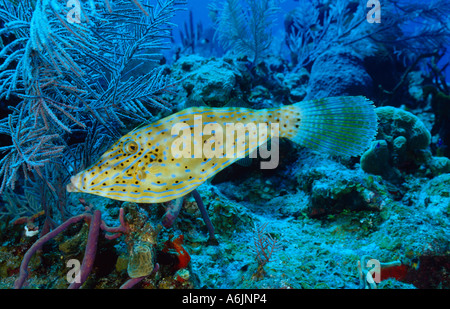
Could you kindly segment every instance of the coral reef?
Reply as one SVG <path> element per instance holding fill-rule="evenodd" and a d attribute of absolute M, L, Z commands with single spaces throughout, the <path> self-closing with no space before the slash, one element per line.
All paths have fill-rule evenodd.
<path fill-rule="evenodd" d="M 401 176 L 398 170 L 393 167 L 391 162 L 392 160 L 391 153 L 389 149 L 388 144 L 385 140 L 377 140 L 372 143 L 370 147 L 361 157 L 361 167 L 365 172 L 377 175 L 381 175 L 386 179 L 399 179 Z M 405 137 L 398 137 L 403 139 Z"/>
<path fill-rule="evenodd" d="M 191 100 L 202 100 L 205 105 L 219 107 L 223 106 L 232 98 L 239 97 L 240 93 L 238 81 L 242 79 L 240 72 L 230 64 L 223 60 L 208 59 L 195 55 L 190 55 L 181 58 L 174 64 L 173 71 L 174 78 L 181 77 L 187 74 L 190 77 L 182 81 L 182 87 L 186 93 L 186 97 L 191 98 Z"/>
<path fill-rule="evenodd" d="M 406 139 L 405 153 L 410 153 L 416 150 L 426 149 L 430 145 L 431 134 L 420 119 L 409 112 L 398 108 L 390 107 L 378 107 L 376 110 L 379 121 L 378 137 L 383 138 L 383 139 L 395 144 L 395 139 L 402 136 Z"/>
<path fill-rule="evenodd" d="M 377 140 L 373 142 L 370 148 L 365 152 L 361 158 L 361 167 L 364 171 L 384 177 L 398 182 L 401 181 L 401 170 L 406 171 L 416 170 L 420 165 L 425 163 L 430 160 L 431 156 L 429 148 L 431 140 L 431 134 L 420 119 L 411 113 L 402 109 L 389 106 L 384 107 L 378 107 L 376 110 L 379 122 Z M 440 169 L 436 166 L 435 170 Z"/>
<path fill-rule="evenodd" d="M 363 95 L 369 97 L 372 95 L 372 78 L 366 71 L 363 64 L 363 60 L 354 52 L 350 49 L 336 48 L 325 52 L 318 57 L 311 68 L 311 74 L 308 86 L 307 95 L 304 99 L 317 99 L 325 97 L 330 97 L 344 95 Z"/>
<path fill-rule="evenodd" d="M 312 164 L 309 162 L 301 162 L 296 173 L 297 179 L 300 186 L 310 197 L 309 205 L 303 211 L 311 217 L 329 216 L 346 211 L 362 211 L 366 210 L 377 211 L 381 210 L 390 200 L 386 197 L 383 198 L 383 191 L 385 190 L 379 180 L 365 174 L 360 170 L 353 171 L 346 169 L 344 165 L 341 165 L 329 160 L 327 165 Z"/>
<path fill-rule="evenodd" d="M 436 177 L 424 184 L 424 185 L 419 193 L 418 204 L 417 202 L 418 207 L 422 207 L 427 215 L 434 220 L 442 220 L 442 225 L 446 225 L 449 224 L 450 206 L 450 174 L 446 173 Z"/>

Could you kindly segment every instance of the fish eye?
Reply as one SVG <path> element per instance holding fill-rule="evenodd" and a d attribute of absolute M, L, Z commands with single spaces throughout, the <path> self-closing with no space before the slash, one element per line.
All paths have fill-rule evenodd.
<path fill-rule="evenodd" d="M 134 141 L 130 140 L 125 143 L 123 147 L 123 151 L 128 154 L 133 154 L 137 152 L 139 148 L 138 144 Z"/>

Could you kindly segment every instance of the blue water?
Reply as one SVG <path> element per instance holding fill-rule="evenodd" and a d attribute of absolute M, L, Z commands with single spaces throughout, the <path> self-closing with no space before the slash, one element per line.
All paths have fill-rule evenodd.
<path fill-rule="evenodd" d="M 194 23 L 201 22 L 205 29 L 209 27 L 213 27 L 209 14 L 208 6 L 209 2 L 201 0 L 188 0 L 187 2 L 186 11 L 182 11 L 177 13 L 173 20 L 178 27 L 174 32 L 174 38 L 178 44 L 180 39 L 178 30 L 183 29 L 184 25 L 189 22 L 189 11 L 193 11 Z M 284 29 L 283 21 L 286 15 L 291 11 L 299 6 L 299 0 L 285 0 L 278 6 L 280 7 L 279 12 L 275 15 L 276 19 L 273 29 L 273 33 L 279 35 Z M 450 62 L 450 46 L 446 46 L 447 50 L 442 58 L 437 64 L 443 67 Z M 445 76 L 447 83 L 450 82 L 450 65 L 445 68 Z M 426 1 L 410 1 L 410 3 L 417 3 L 425 5 L 431 0 Z M 381 3 L 381 18 L 383 18 L 384 8 L 382 0 Z M 414 27 L 414 24 L 410 24 L 405 27 L 407 30 Z M 370 8 L 366 8 L 366 12 L 369 12 Z M 304 14 L 308 14 L 308 12 L 304 12 Z M 360 3 L 364 4 L 363 1 Z"/>

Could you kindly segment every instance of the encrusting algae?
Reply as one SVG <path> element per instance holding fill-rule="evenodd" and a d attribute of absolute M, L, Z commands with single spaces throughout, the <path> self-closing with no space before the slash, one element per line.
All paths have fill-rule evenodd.
<path fill-rule="evenodd" d="M 348 96 L 306 101 L 279 108 L 266 109 L 193 107 L 183 110 L 149 125 L 133 130 L 118 140 L 109 150 L 104 153 L 96 164 L 72 177 L 67 187 L 68 192 L 83 192 L 102 196 L 118 200 L 145 203 L 160 203 L 181 197 L 189 193 L 217 173 L 238 160 L 247 156 L 254 157 L 258 148 L 262 158 L 271 160 L 261 162 L 261 168 L 275 168 L 278 163 L 277 143 L 273 143 L 270 153 L 267 149 L 267 143 L 281 137 L 285 137 L 297 143 L 317 151 L 336 155 L 349 156 L 359 155 L 369 147 L 377 132 L 377 118 L 372 101 L 360 96 Z"/>

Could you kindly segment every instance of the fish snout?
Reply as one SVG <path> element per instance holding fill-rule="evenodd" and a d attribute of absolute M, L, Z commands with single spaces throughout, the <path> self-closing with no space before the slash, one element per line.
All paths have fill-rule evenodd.
<path fill-rule="evenodd" d="M 77 175 L 73 176 L 71 176 L 70 181 L 66 186 L 66 191 L 69 192 L 81 192 L 81 190 L 77 187 L 77 183 L 79 183 L 79 178 L 81 178 Z"/>

